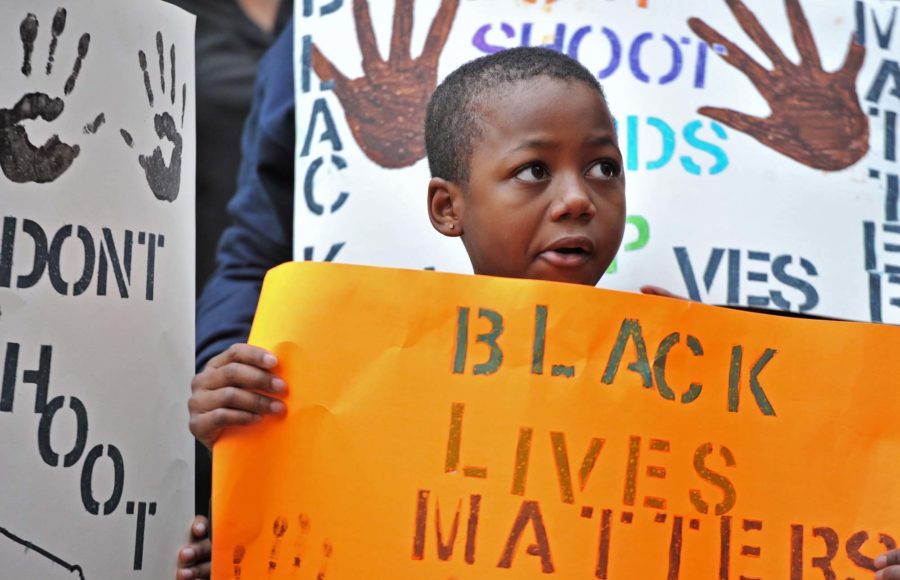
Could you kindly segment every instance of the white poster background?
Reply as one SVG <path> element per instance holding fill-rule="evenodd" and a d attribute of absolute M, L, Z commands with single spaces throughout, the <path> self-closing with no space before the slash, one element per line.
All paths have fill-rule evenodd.
<path fill-rule="evenodd" d="M 193 441 L 187 429 L 186 399 L 193 366 L 194 286 L 194 72 L 193 17 L 169 5 L 151 0 L 5 0 L 0 6 L 0 118 L 26 94 L 40 92 L 65 101 L 61 114 L 52 121 L 36 119 L 21 124 L 36 147 L 54 136 L 81 149 L 69 168 L 48 183 L 15 183 L 4 169 L 0 174 L 0 211 L 3 251 L 12 250 L 0 263 L 0 367 L 6 410 L 0 412 L 0 577 L 21 580 L 61 578 L 109 579 L 174 577 L 176 548 L 184 541 L 193 510 Z M 159 146 L 167 165 L 174 150 L 173 142 L 156 136 L 154 117 L 167 111 L 183 141 L 179 192 L 173 201 L 157 199 L 138 160 Z M 24 230 L 26 219 L 39 225 L 51 247 L 59 232 L 60 251 L 51 255 L 39 280 L 32 285 L 18 283 L 32 272 L 36 245 Z M 128 231 L 132 234 L 130 282 L 125 276 L 127 298 L 120 293 L 103 230 L 111 232 L 121 268 L 125 270 Z M 30 12 L 38 20 L 30 76 L 23 75 L 23 21 Z M 43 412 L 35 413 L 39 389 L 34 384 L 43 346 L 52 349 Z M 56 45 L 51 73 L 46 74 L 55 17 L 60 6 L 68 12 Z M 66 93 L 84 32 L 91 37 L 72 91 Z M 154 103 L 151 107 L 137 53 L 145 51 Z M 162 32 L 166 89 L 161 88 L 156 33 Z M 176 92 L 172 103 L 171 46 L 175 47 Z M 106 121 L 94 132 L 84 128 L 102 113 Z M 101 263 L 106 267 L 106 295 L 100 295 Z M 52 277 L 67 284 L 61 292 L 54 288 Z M 133 147 L 126 145 L 122 130 L 131 135 Z M 43 419 L 49 438 L 39 436 Z M 84 435 L 82 450 L 77 446 L 78 431 Z M 82 279 L 90 279 L 85 289 L 75 286 Z M 120 456 L 117 491 L 116 450 Z M 19 344 L 17 357 L 9 345 Z"/>
<path fill-rule="evenodd" d="M 887 152 L 886 115 L 900 111 L 900 72 L 890 76 L 876 103 L 865 99 L 885 61 L 898 60 L 900 26 L 889 27 L 898 5 L 891 0 L 802 0 L 826 72 L 841 68 L 854 32 L 864 27 L 867 55 L 857 81 L 860 104 L 869 121 L 870 150 L 864 158 L 844 170 L 827 172 L 807 167 L 763 145 L 747 135 L 697 113 L 701 106 L 724 107 L 766 118 L 770 108 L 745 75 L 708 48 L 705 67 L 700 62 L 700 40 L 688 26 L 688 19 L 698 16 L 769 69 L 771 64 L 740 26 L 724 0 L 680 2 L 653 0 L 462 0 L 439 63 L 438 81 L 463 63 L 485 54 L 476 41 L 480 30 L 488 26 L 484 39 L 493 46 L 519 46 L 526 27 L 531 26 L 530 45 L 550 44 L 569 52 L 577 30 L 590 26 L 579 44 L 578 59 L 592 71 L 602 71 L 614 60 L 606 29 L 621 43 L 620 66 L 601 80 L 617 123 L 623 157 L 637 152 L 626 168 L 629 222 L 615 268 L 600 281 L 601 286 L 632 291 L 651 283 L 683 295 L 691 294 L 685 262 L 693 269 L 697 299 L 711 303 L 776 308 L 838 318 L 900 322 L 900 308 L 892 302 L 900 293 L 890 262 L 896 262 L 896 215 L 888 210 L 889 175 L 898 173 L 896 158 Z M 308 65 L 313 44 L 349 79 L 364 75 L 350 0 L 308 1 L 296 13 L 297 156 L 294 241 L 295 258 L 462 272 L 472 271 L 460 241 L 436 234 L 428 221 L 425 202 L 429 172 L 425 158 L 404 169 L 385 169 L 369 160 L 353 138 L 339 97 Z M 783 1 L 744 0 L 789 60 L 799 61 Z M 382 59 L 389 58 L 394 1 L 369 1 L 369 9 Z M 416 0 L 411 54 L 418 57 L 440 0 Z M 695 136 L 726 155 L 728 166 L 711 175 L 717 158 L 689 142 L 684 132 L 694 121 L 702 124 Z M 324 99 L 340 140 L 341 151 L 328 136 L 321 110 L 314 114 L 315 100 Z M 664 152 L 664 137 L 657 121 L 672 129 L 674 143 L 668 163 L 653 167 Z M 659 82 L 673 67 L 675 50 L 666 42 L 666 35 L 678 46 L 682 70 L 670 83 Z M 312 172 L 313 201 L 324 209 L 320 215 L 310 210 L 304 187 Z M 650 78 L 642 82 L 629 56 L 637 49 L 637 69 Z M 330 209 L 344 192 L 347 200 L 334 212 Z M 636 41 L 647 32 L 653 36 L 634 49 Z M 699 176 L 685 169 L 692 162 L 700 168 Z"/>

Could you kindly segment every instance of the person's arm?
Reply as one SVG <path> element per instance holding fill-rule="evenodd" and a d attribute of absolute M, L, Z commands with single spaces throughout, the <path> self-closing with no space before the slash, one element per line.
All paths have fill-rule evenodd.
<path fill-rule="evenodd" d="M 262 363 L 249 364 L 239 357 L 228 363 L 233 368 L 230 374 L 217 369 L 207 369 L 208 363 L 233 345 L 247 340 L 264 276 L 269 269 L 292 259 L 294 160 L 293 26 L 289 24 L 261 62 L 255 85 L 253 107 L 246 122 L 242 142 L 242 158 L 237 191 L 228 208 L 234 223 L 222 234 L 217 253 L 217 268 L 197 302 L 195 366 L 198 373 L 191 386 L 195 389 L 190 402 L 192 432 L 208 445 L 212 444 L 214 432 L 222 426 L 201 420 L 198 427 L 197 417 L 216 405 L 228 401 L 221 394 L 235 388 L 259 388 Z M 210 544 L 208 519 L 198 515 L 191 527 L 190 541 L 179 549 L 176 578 L 196 580 L 209 577 Z M 245 345 L 232 348 L 230 352 L 251 352 L 252 348 Z"/>
<path fill-rule="evenodd" d="M 201 371 L 212 357 L 224 351 L 233 343 L 246 342 L 258 300 L 263 278 L 269 269 L 292 259 L 295 120 L 294 115 L 293 73 L 293 26 L 289 25 L 261 62 L 256 82 L 253 107 L 246 123 L 242 143 L 243 157 L 239 175 L 237 192 L 228 207 L 233 223 L 224 232 L 217 251 L 217 267 L 198 300 L 196 332 L 196 371 Z"/>

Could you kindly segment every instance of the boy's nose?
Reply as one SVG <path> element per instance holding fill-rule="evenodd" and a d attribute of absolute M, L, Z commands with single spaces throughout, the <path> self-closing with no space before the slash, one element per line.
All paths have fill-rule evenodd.
<path fill-rule="evenodd" d="M 566 218 L 573 219 L 581 219 L 587 221 L 593 218 L 596 213 L 596 208 L 585 184 L 579 180 L 568 182 L 562 185 L 551 209 L 551 217 L 554 221 Z"/>

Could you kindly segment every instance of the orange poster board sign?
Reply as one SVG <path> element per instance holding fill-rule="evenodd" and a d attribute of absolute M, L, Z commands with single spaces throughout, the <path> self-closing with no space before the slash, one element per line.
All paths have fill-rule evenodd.
<path fill-rule="evenodd" d="M 275 268 L 267 277 L 250 341 L 275 352 L 289 387 L 287 416 L 226 434 L 215 448 L 214 499 L 214 578 L 444 579 L 529 578 L 782 578 L 867 577 L 874 558 L 900 540 L 900 427 L 900 328 L 864 324 L 811 321 L 752 314 L 679 301 L 562 284 L 299 262 Z"/>

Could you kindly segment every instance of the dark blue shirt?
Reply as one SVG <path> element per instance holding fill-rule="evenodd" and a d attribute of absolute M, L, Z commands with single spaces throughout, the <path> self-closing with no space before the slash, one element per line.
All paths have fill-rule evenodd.
<path fill-rule="evenodd" d="M 242 157 L 236 193 L 227 208 L 232 222 L 223 234 L 218 248 L 216 269 L 198 300 L 196 326 L 196 369 L 201 370 L 211 358 L 235 342 L 246 342 L 266 271 L 277 265 L 292 260 L 295 122 L 295 106 L 293 86 L 293 25 L 289 24 L 260 63 L 255 85 L 253 105 L 245 126 L 242 141 Z"/>

